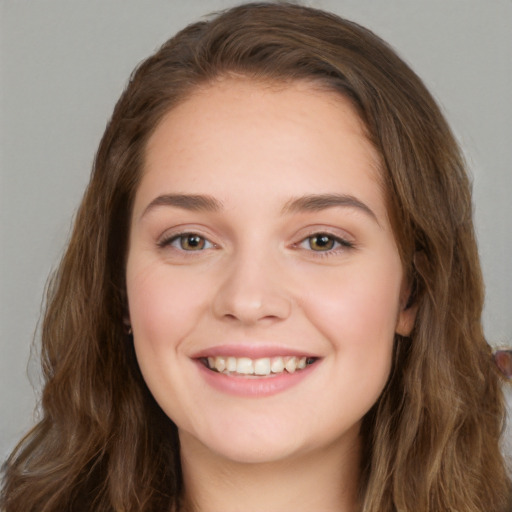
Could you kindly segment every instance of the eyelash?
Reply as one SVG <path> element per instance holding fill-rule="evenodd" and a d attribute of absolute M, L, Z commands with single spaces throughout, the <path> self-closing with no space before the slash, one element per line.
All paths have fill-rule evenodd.
<path fill-rule="evenodd" d="M 315 257 L 326 257 L 338 254 L 343 251 L 352 249 L 356 246 L 351 242 L 343 238 L 327 232 L 315 232 L 305 238 L 295 245 L 297 247 L 301 247 L 315 254 Z M 311 243 L 315 239 L 324 238 L 328 239 L 328 243 L 331 242 L 333 246 L 324 250 L 315 250 L 311 247 Z M 310 247 L 303 247 L 307 244 Z"/>
<path fill-rule="evenodd" d="M 158 247 L 163 248 L 171 246 L 176 242 L 179 242 L 180 247 L 173 246 L 177 249 L 184 252 L 200 252 L 206 249 L 214 248 L 216 246 L 206 238 L 194 232 L 186 232 L 172 235 L 164 238 L 157 243 Z M 193 237 L 199 239 L 205 243 L 205 244 L 209 244 L 209 247 L 194 250 L 189 249 L 185 249 L 182 244 L 187 238 L 191 238 Z"/>
<path fill-rule="evenodd" d="M 344 250 L 354 249 L 354 244 L 345 239 L 326 232 L 315 232 L 300 241 L 299 243 L 293 244 L 293 248 L 302 248 L 316 254 L 314 256 L 324 257 L 339 253 Z M 157 243 L 158 247 L 162 249 L 166 247 L 172 246 L 177 249 L 184 252 L 201 252 L 207 249 L 216 248 L 215 244 L 211 242 L 205 237 L 194 232 L 186 232 L 174 234 L 164 238 Z M 324 250 L 315 250 L 310 246 L 315 237 L 317 239 L 324 238 L 329 240 L 324 240 L 325 243 L 332 243 L 333 246 Z M 194 237 L 207 246 L 196 249 L 187 249 L 183 247 L 183 242 Z M 175 242 L 179 244 L 179 247 L 175 246 Z M 306 243 L 310 247 L 305 247 Z"/>

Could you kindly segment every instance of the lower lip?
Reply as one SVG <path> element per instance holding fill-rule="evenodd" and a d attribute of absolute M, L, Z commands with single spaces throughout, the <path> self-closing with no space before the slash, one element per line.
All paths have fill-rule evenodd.
<path fill-rule="evenodd" d="M 238 396 L 249 397 L 262 397 L 271 396 L 287 390 L 298 384 L 305 378 L 311 374 L 319 363 L 318 359 L 315 363 L 293 373 L 284 372 L 273 376 L 261 377 L 246 377 L 235 375 L 228 375 L 210 370 L 201 361 L 196 361 L 200 373 L 208 385 L 224 393 Z"/>

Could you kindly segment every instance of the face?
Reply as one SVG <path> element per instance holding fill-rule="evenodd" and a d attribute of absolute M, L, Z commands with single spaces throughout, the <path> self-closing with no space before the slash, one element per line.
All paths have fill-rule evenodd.
<path fill-rule="evenodd" d="M 228 78 L 198 92 L 167 114 L 148 142 L 144 172 L 136 197 L 132 216 L 127 271 L 129 311 L 138 361 L 147 385 L 162 409 L 178 426 L 183 451 L 199 448 L 231 460 L 253 462 L 280 460 L 325 449 L 349 450 L 357 440 L 361 419 L 379 397 L 390 373 L 394 333 L 408 334 L 414 320 L 412 311 L 405 309 L 407 287 L 386 210 L 384 192 L 379 182 L 378 156 L 366 138 L 358 116 L 346 99 L 301 82 L 279 87 Z"/>

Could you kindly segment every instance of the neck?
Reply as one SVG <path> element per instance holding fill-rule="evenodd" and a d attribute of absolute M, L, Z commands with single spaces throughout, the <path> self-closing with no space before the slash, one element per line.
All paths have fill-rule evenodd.
<path fill-rule="evenodd" d="M 180 433 L 183 472 L 185 495 L 185 511 L 190 512 L 234 512 L 242 510 L 246 512 L 290 512 L 309 512 L 314 509 L 324 512 L 354 512 L 357 508 L 357 501 L 360 459 L 360 442 L 357 437 L 349 448 L 337 446 L 326 447 L 320 451 L 304 454 L 285 460 L 262 463 L 243 463 L 227 460 L 211 452 L 198 441 L 187 434 Z"/>

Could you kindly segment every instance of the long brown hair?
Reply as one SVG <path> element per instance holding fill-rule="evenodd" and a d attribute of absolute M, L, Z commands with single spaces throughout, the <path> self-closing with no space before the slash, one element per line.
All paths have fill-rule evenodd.
<path fill-rule="evenodd" d="M 156 405 L 139 372 L 130 337 L 122 326 L 126 308 L 124 274 L 129 222 L 134 195 L 143 170 L 146 141 L 165 114 L 200 86 L 232 73 L 264 81 L 310 80 L 351 100 L 366 126 L 368 136 L 380 154 L 388 209 L 404 268 L 415 284 L 410 306 L 418 309 L 415 327 L 409 338 L 396 337 L 394 365 L 385 391 L 363 421 L 364 464 L 360 489 L 363 512 L 420 511 L 508 512 L 511 507 L 511 487 L 499 446 L 505 411 L 500 381 L 481 327 L 483 288 L 473 227 L 470 187 L 458 146 L 434 100 L 414 73 L 380 38 L 356 24 L 324 12 L 295 5 L 261 3 L 235 7 L 210 20 L 188 26 L 138 67 L 116 106 L 97 153 L 91 180 L 77 215 L 69 246 L 49 287 L 42 331 L 42 362 L 45 381 L 41 420 L 16 448 L 6 464 L 1 506 L 5 512 L 101 511 L 145 512 L 178 509 L 182 486 L 176 426 Z"/>

